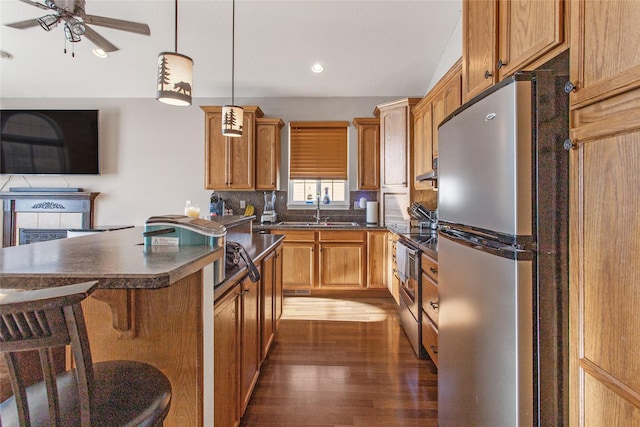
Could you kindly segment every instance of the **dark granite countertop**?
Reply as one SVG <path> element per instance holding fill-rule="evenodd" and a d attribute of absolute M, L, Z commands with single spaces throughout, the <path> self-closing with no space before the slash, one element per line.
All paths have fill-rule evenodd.
<path fill-rule="evenodd" d="M 323 223 L 315 224 L 311 221 L 306 225 L 306 223 L 302 222 L 298 225 L 282 224 L 289 221 L 282 221 L 273 224 L 254 221 L 253 226 L 253 231 L 259 231 L 263 230 L 267 231 L 276 230 L 327 230 L 350 231 L 352 230 L 365 231 L 386 230 L 386 227 L 378 225 L 368 225 L 365 223 L 360 223 L 356 222 L 350 225 L 331 226 L 331 221 L 328 222 L 329 226 Z"/>
<path fill-rule="evenodd" d="M 0 249 L 0 288 L 6 289 L 10 288 L 25 289 L 58 286 L 92 280 L 98 280 L 102 289 L 132 288 L 151 289 L 166 287 L 206 266 L 222 256 L 222 249 L 203 246 L 186 246 L 155 248 L 145 250 L 142 237 L 143 227 L 135 227 L 68 239 L 62 239 Z M 229 232 L 226 239 L 240 242 L 246 247 L 251 257 L 257 259 L 272 248 L 274 244 L 282 240 L 282 236 L 259 235 L 235 233 Z"/>
<path fill-rule="evenodd" d="M 417 227 L 390 227 L 387 229 L 395 234 L 402 240 L 417 247 L 426 254 L 435 260 L 438 260 L 438 236 L 436 230 L 421 229 Z"/>

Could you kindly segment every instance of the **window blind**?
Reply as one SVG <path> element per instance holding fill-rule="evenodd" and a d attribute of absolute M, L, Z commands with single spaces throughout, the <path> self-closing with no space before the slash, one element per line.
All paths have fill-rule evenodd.
<path fill-rule="evenodd" d="M 349 121 L 334 121 L 332 122 L 290 122 L 290 156 L 289 179 L 325 179 L 348 180 L 348 151 L 347 134 Z"/>

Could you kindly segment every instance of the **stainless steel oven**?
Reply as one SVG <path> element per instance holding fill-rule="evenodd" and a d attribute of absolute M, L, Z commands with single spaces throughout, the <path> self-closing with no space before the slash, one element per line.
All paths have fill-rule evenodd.
<path fill-rule="evenodd" d="M 398 242 L 396 246 L 396 259 L 398 275 L 400 282 L 400 322 L 417 356 L 421 358 L 425 356 L 421 343 L 421 301 L 422 299 L 420 281 L 420 251 L 412 246 Z"/>

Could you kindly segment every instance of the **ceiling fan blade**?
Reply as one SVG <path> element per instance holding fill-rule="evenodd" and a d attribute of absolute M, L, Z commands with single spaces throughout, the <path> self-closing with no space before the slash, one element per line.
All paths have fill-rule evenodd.
<path fill-rule="evenodd" d="M 31 19 L 23 21 L 22 21 L 6 24 L 5 23 L 6 26 L 18 29 L 24 29 L 36 26 L 40 25 L 39 24 L 37 20 L 38 19 Z"/>
<path fill-rule="evenodd" d="M 84 35 L 99 48 L 106 52 L 111 52 L 119 50 L 116 46 L 111 43 L 102 36 L 92 29 L 89 26 L 85 25 L 85 31 Z"/>
<path fill-rule="evenodd" d="M 85 14 L 81 16 L 84 22 L 94 25 L 130 32 L 146 35 L 150 35 L 150 30 L 147 24 L 140 23 L 111 18 Z"/>
<path fill-rule="evenodd" d="M 41 3 L 39 3 L 29 0 L 18 0 L 24 3 L 29 4 L 33 6 L 37 7 L 44 10 L 52 10 L 52 9 L 45 5 Z"/>

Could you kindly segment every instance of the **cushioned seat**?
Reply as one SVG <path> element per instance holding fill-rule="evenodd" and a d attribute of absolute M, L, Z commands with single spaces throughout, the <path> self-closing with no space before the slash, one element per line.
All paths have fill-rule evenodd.
<path fill-rule="evenodd" d="M 16 292 L 2 296 L 0 290 L 0 350 L 5 354 L 11 377 L 14 395 L 0 405 L 0 426 L 54 426 L 52 419 L 58 417 L 60 426 L 156 426 L 161 425 L 169 410 L 171 398 L 171 386 L 169 380 L 160 370 L 146 363 L 130 361 L 110 361 L 92 364 L 80 302 L 95 289 L 97 281 L 43 290 Z M 27 387 L 20 378 L 20 369 L 16 362 L 15 352 L 36 349 L 40 352 L 44 378 L 51 378 L 50 385 L 44 380 Z M 48 375 L 53 362 L 49 348 L 70 343 L 77 368 L 55 375 L 56 387 L 52 387 L 54 375 Z M 27 407 L 29 420 L 20 418 L 26 416 Z"/>

